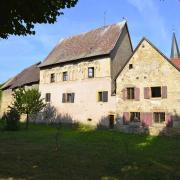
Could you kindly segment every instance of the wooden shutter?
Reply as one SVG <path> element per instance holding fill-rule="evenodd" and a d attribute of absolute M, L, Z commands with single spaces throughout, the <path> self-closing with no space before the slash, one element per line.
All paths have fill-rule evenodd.
<path fill-rule="evenodd" d="M 51 94 L 50 93 L 46 93 L 46 100 L 45 98 L 46 102 L 50 102 L 51 98 Z"/>
<path fill-rule="evenodd" d="M 145 87 L 144 90 L 144 99 L 149 99 L 150 97 L 150 88 L 149 87 Z"/>
<path fill-rule="evenodd" d="M 65 103 L 66 99 L 66 94 L 64 92 L 62 95 L 62 102 Z"/>
<path fill-rule="evenodd" d="M 127 123 L 130 119 L 130 113 L 128 112 L 124 112 L 123 114 L 123 118 L 124 124 L 128 124 Z"/>
<path fill-rule="evenodd" d="M 143 125 L 147 126 L 151 126 L 152 124 L 152 113 L 150 112 L 144 112 L 140 114 L 140 118 Z"/>
<path fill-rule="evenodd" d="M 169 112 L 167 115 L 166 113 L 166 126 L 169 127 L 173 127 L 173 121 L 172 116 Z"/>
<path fill-rule="evenodd" d="M 135 88 L 135 100 L 140 100 L 140 88 Z"/>
<path fill-rule="evenodd" d="M 74 103 L 75 93 L 72 93 L 71 96 L 71 102 Z"/>
<path fill-rule="evenodd" d="M 103 102 L 108 102 L 108 91 L 103 91 L 102 96 Z"/>
<path fill-rule="evenodd" d="M 162 86 L 162 98 L 167 98 L 167 86 Z"/>
<path fill-rule="evenodd" d="M 48 94 L 46 92 L 45 101 L 48 102 Z"/>
<path fill-rule="evenodd" d="M 146 115 L 147 119 L 146 118 L 146 123 L 149 127 L 150 126 L 152 125 L 153 115 L 151 112 L 148 112 Z"/>

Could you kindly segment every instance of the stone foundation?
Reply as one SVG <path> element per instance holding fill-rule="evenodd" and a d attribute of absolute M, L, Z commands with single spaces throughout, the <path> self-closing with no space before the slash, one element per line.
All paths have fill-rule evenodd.
<path fill-rule="evenodd" d="M 157 124 L 147 127 L 142 126 L 140 123 L 131 123 L 127 125 L 117 124 L 116 123 L 115 129 L 119 130 L 120 131 L 125 133 L 140 134 L 147 134 L 155 136 L 161 135 L 170 136 L 180 135 L 180 128 L 175 127 L 171 128 L 167 127 L 163 124 Z"/>

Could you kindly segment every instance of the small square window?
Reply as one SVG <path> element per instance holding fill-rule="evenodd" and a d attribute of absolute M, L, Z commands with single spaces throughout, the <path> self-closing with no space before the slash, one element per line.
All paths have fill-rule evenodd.
<path fill-rule="evenodd" d="M 108 102 L 108 91 L 101 91 L 103 92 L 98 92 L 98 101 L 101 102 Z"/>
<path fill-rule="evenodd" d="M 161 123 L 165 122 L 165 112 L 154 112 L 153 114 L 155 124 L 156 123 Z"/>
<path fill-rule="evenodd" d="M 133 69 L 133 64 L 129 64 L 129 69 Z"/>
<path fill-rule="evenodd" d="M 50 76 L 50 81 L 51 83 L 55 82 L 55 74 L 53 72 Z"/>
<path fill-rule="evenodd" d="M 63 81 L 67 81 L 68 79 L 68 72 L 66 71 L 64 72 L 63 73 Z"/>
<path fill-rule="evenodd" d="M 46 93 L 45 100 L 46 102 L 50 102 L 51 100 L 51 94 L 50 93 Z"/>
<path fill-rule="evenodd" d="M 88 67 L 88 78 L 93 78 L 94 76 L 94 67 Z"/>
<path fill-rule="evenodd" d="M 74 103 L 75 93 L 63 93 L 62 96 L 62 103 Z"/>
<path fill-rule="evenodd" d="M 161 87 L 151 87 L 151 96 L 152 98 L 161 97 Z"/>
<path fill-rule="evenodd" d="M 134 88 L 127 88 L 127 99 L 134 99 L 135 97 L 135 92 Z"/>

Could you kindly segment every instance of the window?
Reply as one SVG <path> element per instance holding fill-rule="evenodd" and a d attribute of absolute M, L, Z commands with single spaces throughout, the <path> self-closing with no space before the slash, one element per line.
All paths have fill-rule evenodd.
<path fill-rule="evenodd" d="M 127 88 L 127 99 L 134 99 L 135 97 L 135 95 L 134 88 Z"/>
<path fill-rule="evenodd" d="M 50 93 L 46 93 L 45 100 L 46 102 L 50 102 L 51 100 L 51 94 Z"/>
<path fill-rule="evenodd" d="M 161 87 L 151 87 L 151 97 L 156 98 L 157 97 L 161 97 Z"/>
<path fill-rule="evenodd" d="M 62 98 L 62 102 L 65 103 L 74 103 L 74 101 L 75 93 L 63 93 Z"/>
<path fill-rule="evenodd" d="M 50 75 L 50 81 L 51 83 L 55 82 L 55 74 L 54 73 Z"/>
<path fill-rule="evenodd" d="M 72 93 L 67 93 L 67 102 L 72 102 Z"/>
<path fill-rule="evenodd" d="M 94 76 L 94 67 L 88 67 L 88 78 L 93 78 Z"/>
<path fill-rule="evenodd" d="M 153 115 L 155 124 L 156 123 L 160 123 L 165 122 L 165 113 L 163 112 L 154 112 Z"/>
<path fill-rule="evenodd" d="M 101 91 L 103 92 L 98 92 L 98 101 L 101 102 L 108 102 L 108 91 Z"/>
<path fill-rule="evenodd" d="M 133 122 L 139 122 L 140 120 L 140 112 L 131 112 L 130 115 L 130 121 Z"/>
<path fill-rule="evenodd" d="M 67 81 L 68 79 L 68 72 L 66 71 L 64 72 L 63 73 L 63 81 Z"/>
<path fill-rule="evenodd" d="M 129 69 L 132 69 L 133 68 L 133 64 L 129 64 Z"/>

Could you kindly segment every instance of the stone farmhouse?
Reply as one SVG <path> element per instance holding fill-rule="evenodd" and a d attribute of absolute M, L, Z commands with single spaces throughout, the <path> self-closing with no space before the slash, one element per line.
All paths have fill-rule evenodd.
<path fill-rule="evenodd" d="M 143 38 L 138 45 L 134 51 L 133 55 L 129 59 L 123 69 L 118 73 L 116 81 L 116 96 L 117 100 L 116 107 L 117 118 L 123 118 L 123 124 L 127 124 L 134 121 L 143 123 L 141 125 L 147 126 L 160 131 L 166 127 L 179 127 L 180 115 L 180 71 L 179 66 L 171 61 L 154 46 L 150 41 L 145 38 Z"/>
<path fill-rule="evenodd" d="M 148 40 L 143 38 L 134 51 L 133 49 L 127 23 L 128 22 L 124 21 L 119 23 L 103 27 L 78 35 L 66 38 L 60 41 L 45 59 L 42 63 L 38 65 L 39 77 L 35 83 L 39 88 L 39 90 L 46 103 L 56 108 L 58 114 L 71 117 L 72 121 L 76 121 L 87 124 L 95 125 L 100 124 L 112 127 L 115 126 L 122 128 L 132 123 L 136 122 L 143 126 L 163 128 L 166 127 L 179 127 L 180 117 L 180 55 L 176 38 L 174 33 L 172 43 L 171 56 L 170 60 Z M 12 92 L 13 87 L 9 85 L 13 81 L 17 81 L 17 77 L 12 79 L 3 86 L 3 97 L 7 91 Z M 1 114 L 7 106 L 2 97 L 1 108 Z M 15 87 L 24 86 L 30 83 L 24 83 Z"/>
<path fill-rule="evenodd" d="M 39 62 L 25 69 L 21 72 L 12 78 L 10 79 L 6 82 L 4 84 L 1 88 L 2 90 L 2 95 L 0 103 L 0 117 L 2 117 L 5 112 L 7 112 L 9 106 L 12 104 L 13 100 L 12 94 L 14 89 L 16 89 L 20 87 L 30 88 L 34 88 L 38 89 L 39 85 L 39 78 L 40 70 L 38 66 L 39 64 L 40 66 L 40 62 Z"/>
<path fill-rule="evenodd" d="M 127 24 L 124 20 L 123 22 L 100 28 L 76 36 L 70 37 L 60 41 L 40 66 L 40 79 L 39 90 L 46 101 L 52 105 L 63 115 L 68 114 L 73 120 L 95 125 L 101 122 L 107 124 L 110 122 L 106 119 L 110 116 L 114 117 L 116 113 L 116 81 L 115 79 L 118 73 L 126 63 L 128 58 L 132 55 L 133 51 L 130 36 L 128 30 Z"/>

